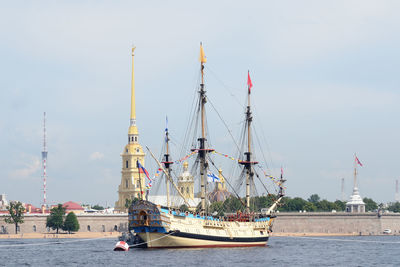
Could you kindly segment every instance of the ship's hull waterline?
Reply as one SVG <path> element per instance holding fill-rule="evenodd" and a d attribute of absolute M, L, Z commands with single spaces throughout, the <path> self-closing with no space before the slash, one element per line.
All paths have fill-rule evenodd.
<path fill-rule="evenodd" d="M 138 234 L 143 241 L 147 243 L 147 248 L 203 248 L 226 247 L 261 247 L 266 246 L 269 237 L 257 238 L 244 238 L 240 240 L 242 238 L 236 238 L 232 239 L 226 238 L 222 238 L 211 236 L 206 236 L 190 234 L 180 233 L 140 233 Z"/>

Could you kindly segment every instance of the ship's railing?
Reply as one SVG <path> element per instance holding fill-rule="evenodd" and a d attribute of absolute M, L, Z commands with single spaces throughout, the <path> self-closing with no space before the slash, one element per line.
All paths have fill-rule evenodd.
<path fill-rule="evenodd" d="M 208 219 L 204 220 L 203 225 L 204 227 L 219 228 L 224 228 L 224 222 L 220 220 L 206 220 Z"/>

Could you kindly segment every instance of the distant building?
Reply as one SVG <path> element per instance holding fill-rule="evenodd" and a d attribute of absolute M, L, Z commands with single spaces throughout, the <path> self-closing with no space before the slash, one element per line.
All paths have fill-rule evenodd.
<path fill-rule="evenodd" d="M 183 165 L 183 170 L 182 174 L 178 177 L 178 188 L 183 196 L 185 196 L 186 199 L 194 199 L 194 178 L 190 173 L 188 169 L 188 162 L 184 162 Z"/>
<path fill-rule="evenodd" d="M 24 204 L 25 208 L 25 212 L 29 214 L 39 214 L 48 213 L 48 210 L 43 207 L 44 208 L 40 208 L 33 206 L 35 205 L 29 204 Z"/>
<path fill-rule="evenodd" d="M 80 214 L 84 213 L 84 208 L 80 205 L 77 203 L 70 201 L 67 202 L 62 205 L 66 210 L 66 213 L 73 212 L 76 214 Z"/>
<path fill-rule="evenodd" d="M 352 196 L 351 194 L 350 199 L 346 204 L 346 212 L 357 213 L 361 213 L 365 212 L 365 204 L 362 199 L 359 193 L 357 186 L 357 164 L 361 166 L 362 166 L 361 162 L 360 162 L 356 156 L 355 155 L 354 170 L 354 186 Z"/>
<path fill-rule="evenodd" d="M 6 193 L 5 195 L 4 193 L 0 195 L 0 210 L 5 210 L 8 205 L 8 202 L 6 198 Z"/>
<path fill-rule="evenodd" d="M 215 186 L 213 191 L 208 194 L 208 198 L 210 202 L 222 202 L 224 201 L 232 195 L 226 188 L 226 186 L 224 178 L 222 174 L 222 170 L 220 168 L 219 170 L 219 177 L 220 181 L 215 183 Z"/>
<path fill-rule="evenodd" d="M 194 178 L 191 174 L 188 169 L 188 163 L 184 162 L 183 166 L 183 170 L 182 174 L 178 178 L 177 187 L 180 192 L 184 197 L 189 206 L 188 205 L 189 210 L 194 211 L 199 203 L 200 203 L 201 199 L 197 197 L 195 197 L 194 192 Z M 149 195 L 148 200 L 156 204 L 163 206 L 168 206 L 167 199 L 167 195 Z M 186 204 L 182 197 L 173 197 L 171 202 L 174 207 L 178 208 L 182 205 Z"/>
<path fill-rule="evenodd" d="M 354 187 L 352 195 L 351 194 L 350 199 L 346 204 L 346 212 L 359 213 L 365 212 L 365 204 L 359 194 L 358 189 L 357 187 Z"/>

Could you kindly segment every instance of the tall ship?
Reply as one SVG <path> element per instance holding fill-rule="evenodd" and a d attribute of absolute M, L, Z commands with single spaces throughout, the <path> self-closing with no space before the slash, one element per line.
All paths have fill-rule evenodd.
<path fill-rule="evenodd" d="M 165 130 L 163 152 L 159 159 L 148 149 L 158 169 L 156 173 L 158 178 L 151 178 L 139 159 L 135 164 L 138 170 L 140 185 L 140 193 L 132 196 L 132 204 L 128 207 L 129 221 L 129 232 L 139 238 L 141 244 L 145 244 L 149 248 L 191 248 L 214 247 L 242 247 L 265 246 L 272 231 L 273 223 L 276 216 L 275 212 L 284 195 L 284 181 L 282 173 L 279 179 L 274 178 L 265 172 L 258 174 L 263 168 L 255 168 L 258 164 L 253 150 L 252 129 L 253 116 L 251 106 L 251 94 L 252 82 L 248 73 L 247 96 L 245 107 L 245 117 L 240 145 L 235 143 L 237 148 L 237 159 L 218 152 L 210 146 L 206 114 L 206 104 L 209 100 L 206 94 L 204 77 L 206 60 L 202 44 L 200 44 L 200 66 L 199 85 L 196 89 L 196 99 L 188 132 L 193 131 L 193 136 L 187 146 L 187 156 L 180 160 L 174 161 L 170 152 L 170 140 L 168 125 Z M 218 154 L 230 158 L 238 170 L 235 180 L 232 174 L 226 176 L 213 160 Z M 150 189 L 156 183 L 165 189 L 160 189 L 163 193 L 163 200 L 151 195 Z M 254 194 L 258 193 L 268 200 L 263 207 L 253 205 L 256 199 Z M 275 192 L 270 194 L 263 180 L 269 178 L 274 179 Z M 173 167 L 174 163 L 180 164 L 183 171 L 182 176 L 176 177 Z M 190 172 L 187 160 L 190 156 L 193 162 Z M 149 181 L 146 189 L 143 180 L 146 175 Z M 228 210 L 226 206 L 228 202 L 236 204 Z M 186 141 L 190 139 L 189 134 L 185 134 Z M 196 181 L 198 193 L 194 194 Z M 226 183 L 232 188 L 227 190 Z M 210 190 L 214 184 L 215 188 Z"/>

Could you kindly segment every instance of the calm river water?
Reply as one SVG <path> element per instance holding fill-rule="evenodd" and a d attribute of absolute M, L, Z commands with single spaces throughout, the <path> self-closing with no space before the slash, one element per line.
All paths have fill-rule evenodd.
<path fill-rule="evenodd" d="M 55 239 L 17 240 L 10 240 L 0 239 L 0 266 L 132 266 L 251 266 L 395 266 L 400 266 L 400 236 L 363 236 L 361 237 L 321 237 L 317 238 L 309 237 L 271 237 L 268 247 L 256 248 L 187 249 L 172 249 L 156 250 L 134 249 L 127 252 L 117 252 L 111 251 L 117 241 L 112 239 L 81 240 L 77 239 L 73 240 L 60 239 L 58 243 Z"/>

